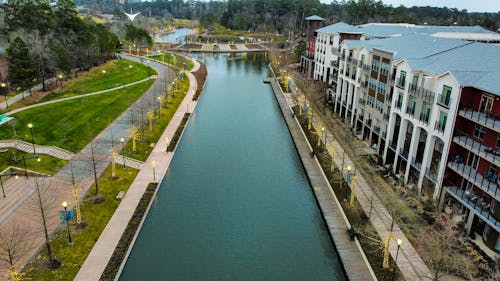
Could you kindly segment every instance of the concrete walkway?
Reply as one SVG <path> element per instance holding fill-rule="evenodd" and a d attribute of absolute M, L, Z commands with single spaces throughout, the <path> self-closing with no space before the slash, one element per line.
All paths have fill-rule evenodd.
<path fill-rule="evenodd" d="M 75 154 L 71 152 L 61 148 L 54 146 L 44 146 L 35 144 L 35 150 L 37 154 L 42 154 L 65 160 L 70 160 Z M 19 150 L 30 153 L 34 152 L 33 151 L 33 145 L 27 142 L 19 140 L 0 140 L 0 148 L 11 148 Z"/>
<path fill-rule="evenodd" d="M 150 182 L 161 182 L 168 168 L 173 157 L 173 153 L 166 152 L 167 143 L 159 141 L 156 145 L 126 194 L 91 251 L 74 280 L 77 281 L 95 281 L 99 280 L 107 265 L 141 198 Z M 194 75 L 190 72 L 185 72 L 190 81 L 190 87 L 187 94 L 160 138 L 162 141 L 168 137 L 171 140 L 180 123 L 186 112 L 193 112 L 197 104 L 192 98 L 197 88 L 197 83 Z M 156 176 L 153 174 L 152 161 L 155 161 Z"/>
<path fill-rule="evenodd" d="M 152 79 L 157 79 L 157 75 L 154 75 L 147 78 L 127 84 L 116 87 L 103 90 L 91 93 L 85 94 L 54 100 L 49 101 L 35 104 L 16 109 L 5 113 L 8 116 L 25 110 L 37 107 L 69 100 L 81 98 L 100 94 L 106 93 L 139 84 Z"/>
<path fill-rule="evenodd" d="M 7 99 L 7 101 L 3 100 L 0 104 L 0 109 L 6 108 L 8 104 L 10 106 L 9 107 L 16 102 L 22 99 L 26 96 L 30 95 L 35 92 L 42 89 L 43 88 L 41 83 L 34 86 L 30 89 L 22 92 Z M 45 80 L 46 85 L 49 85 L 57 81 L 57 77 L 53 77 Z"/>
<path fill-rule="evenodd" d="M 388 236 L 392 221 L 392 217 L 372 189 L 361 173 L 356 173 L 356 179 L 355 196 L 364 212 L 369 215 L 371 207 L 370 221 L 379 236 L 385 241 Z M 397 265 L 402 274 L 407 281 L 422 280 L 428 280 L 431 275 L 431 272 L 415 249 L 395 222 L 393 230 L 393 240 L 390 244 L 390 254 L 395 259 L 397 248 L 395 239 L 402 239 L 403 243 L 400 249 Z M 331 156 L 332 152 L 332 144 L 335 146 L 334 160 L 337 167 L 347 169 L 348 166 L 355 167 L 352 161 L 347 155 L 342 159 L 344 154 L 343 149 L 333 137 L 332 133 L 326 128 L 326 145 Z M 313 126 L 316 128 L 323 126 L 324 123 L 317 114 L 313 114 Z M 294 100 L 289 93 L 287 100 L 290 105 L 295 104 Z M 297 97 L 301 93 L 295 93 Z"/>
<path fill-rule="evenodd" d="M 354 281 L 371 280 L 377 280 L 377 279 L 357 239 L 351 241 L 347 231 L 351 226 L 344 213 L 341 206 L 319 164 L 318 160 L 310 155 L 312 149 L 296 118 L 292 117 L 292 111 L 276 79 L 272 79 L 270 82 L 287 124 L 294 141 L 296 147 L 309 179 L 310 183 L 315 194 L 333 241 L 349 279 Z"/>
<path fill-rule="evenodd" d="M 122 136 L 127 143 L 130 138 L 130 128 L 133 124 L 139 127 L 141 120 L 140 116 L 143 108 L 151 108 L 158 102 L 157 98 L 159 94 L 165 93 L 164 86 L 167 82 L 164 79 L 171 70 L 160 64 L 151 62 L 147 64 L 158 72 L 158 77 L 150 88 L 133 104 L 105 129 L 90 143 L 74 156 L 67 165 L 60 169 L 56 175 L 45 178 L 41 177 L 35 178 L 39 183 L 40 189 L 46 203 L 47 224 L 49 233 L 53 233 L 60 224 L 59 213 L 63 201 L 73 202 L 71 191 L 71 166 L 73 166 L 78 187 L 82 190 L 80 197 L 84 196 L 94 186 L 91 150 L 94 149 L 97 175 L 101 176 L 111 162 L 111 148 L 113 147 L 119 151 L 121 147 L 119 140 Z M 27 198 L 10 196 L 0 199 L 0 208 L 4 214 L 8 214 L 0 226 L 5 227 L 16 224 L 21 225 L 33 233 L 32 242 L 34 247 L 26 251 L 23 257 L 16 265 L 21 268 L 45 245 L 42 230 L 39 219 L 40 213 L 36 206 L 36 197 L 34 192 L 26 192 Z M 0 280 L 4 280 L 7 270 L 6 264 L 2 262 L 0 266 Z M 18 184 L 33 188 L 33 182 L 20 177 Z M 21 202 L 21 204 L 13 204 L 13 202 Z M 134 58 L 129 58 L 135 61 L 140 61 Z"/>

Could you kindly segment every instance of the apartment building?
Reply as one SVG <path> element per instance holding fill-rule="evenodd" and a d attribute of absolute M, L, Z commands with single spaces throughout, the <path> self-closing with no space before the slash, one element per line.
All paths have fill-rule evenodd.
<path fill-rule="evenodd" d="M 334 111 L 348 122 L 360 137 L 368 141 L 381 157 L 384 164 L 389 165 L 406 185 L 450 205 L 459 204 L 463 213 L 467 231 L 480 234 L 487 246 L 500 254 L 500 186 L 498 179 L 500 160 L 500 125 L 496 114 L 500 113 L 500 46 L 417 34 L 382 39 L 362 40 L 343 40 L 333 52 L 339 57 L 332 65 L 338 83 L 332 83 L 329 92 Z"/>

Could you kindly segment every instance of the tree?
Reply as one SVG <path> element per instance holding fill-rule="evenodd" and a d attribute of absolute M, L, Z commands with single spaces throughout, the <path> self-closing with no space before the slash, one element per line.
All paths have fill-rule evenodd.
<path fill-rule="evenodd" d="M 9 68 L 8 79 L 11 85 L 18 87 L 25 88 L 30 85 L 32 80 L 35 76 L 35 65 L 34 61 L 27 44 L 18 36 L 10 43 L 10 44 L 6 51 L 7 58 L 9 62 Z"/>
<path fill-rule="evenodd" d="M 305 55 L 307 49 L 307 45 L 306 41 L 302 39 L 303 40 L 300 40 L 294 50 L 295 58 L 296 60 L 300 60 L 300 57 L 303 55 Z"/>
<path fill-rule="evenodd" d="M 31 237 L 30 232 L 16 223 L 5 223 L 0 226 L 0 261 L 7 264 L 11 270 L 16 270 L 18 264 L 22 259 L 26 257 L 27 253 L 33 249 L 33 245 Z"/>

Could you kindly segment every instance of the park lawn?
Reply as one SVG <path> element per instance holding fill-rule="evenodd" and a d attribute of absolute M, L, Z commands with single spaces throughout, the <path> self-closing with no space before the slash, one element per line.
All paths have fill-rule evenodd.
<path fill-rule="evenodd" d="M 148 118 L 145 118 L 144 131 L 144 138 L 141 140 L 136 140 L 136 151 L 132 152 L 133 142 L 129 141 L 122 152 L 127 156 L 141 161 L 145 161 L 154 148 L 150 147 L 150 143 L 155 143 L 159 141 L 167 141 L 165 140 L 158 140 L 164 131 L 184 98 L 189 88 L 189 79 L 185 75 L 181 82 L 178 94 L 171 98 L 166 108 L 163 106 L 160 119 L 155 118 L 153 122 L 153 128 L 152 132 L 149 128 Z M 158 115 L 158 108 L 157 110 L 156 118 Z M 138 132 L 141 132 L 140 128 Z"/>
<path fill-rule="evenodd" d="M 54 256 L 62 262 L 62 266 L 59 269 L 51 271 L 46 268 L 45 264 L 47 260 L 45 246 L 37 255 L 29 265 L 23 270 L 26 274 L 23 279 L 30 280 L 44 281 L 61 280 L 73 280 L 91 250 L 121 201 L 115 198 L 119 191 L 127 191 L 137 175 L 139 171 L 131 168 L 124 168 L 120 165 L 116 165 L 116 170 L 117 180 L 111 180 L 111 166 L 109 166 L 99 180 L 99 195 L 106 200 L 100 204 L 94 204 L 90 202 L 89 197 L 94 195 L 94 188 L 89 189 L 87 196 L 81 202 L 82 221 L 87 222 L 88 226 L 82 230 L 77 230 L 71 226 L 71 233 L 73 242 L 73 246 L 68 245 L 67 231 L 65 225 L 58 228 L 51 239 L 51 245 L 53 250 Z M 74 216 L 73 222 L 74 224 L 76 219 Z"/>
<path fill-rule="evenodd" d="M 191 60 L 184 58 L 186 57 L 181 56 L 168 52 L 163 52 L 164 55 L 156 55 L 150 56 L 147 58 L 151 59 L 163 62 L 163 61 L 168 64 L 173 65 L 182 69 L 183 68 L 188 71 L 194 68 L 194 64 Z M 175 65 L 174 62 L 174 56 L 175 58 Z"/>
<path fill-rule="evenodd" d="M 61 89 L 61 86 L 54 92 L 49 94 L 37 102 L 45 102 L 50 100 L 96 92 L 99 91 L 120 86 L 144 79 L 157 74 L 155 70 L 143 64 L 123 59 L 118 60 L 113 60 L 92 69 L 86 74 L 66 82 Z M 105 70 L 106 74 L 101 73 Z"/>
<path fill-rule="evenodd" d="M 26 160 L 26 168 L 33 171 L 46 174 L 53 175 L 61 168 L 67 163 L 67 160 L 60 159 L 53 157 L 41 154 L 39 154 L 41 160 L 39 163 L 36 158 Z M 9 166 L 17 167 L 21 169 L 24 169 L 23 161 L 16 163 L 12 160 L 15 158 L 23 158 L 21 157 L 32 155 L 32 153 L 29 153 L 10 148 L 7 152 L 0 153 L 0 172 L 5 170 Z"/>
<path fill-rule="evenodd" d="M 26 141 L 31 142 L 31 137 L 27 124 L 33 123 L 33 130 L 34 140 L 36 144 L 57 146 L 74 152 L 78 152 L 85 146 L 132 104 L 149 89 L 155 80 L 149 80 L 126 88 L 92 96 L 79 98 L 46 105 L 26 110 L 13 115 L 16 119 L 18 124 L 17 132 L 21 139 Z M 6 126 L 0 126 L 0 139 L 7 139 L 11 137 L 12 133 L 10 128 Z M 66 142 L 61 141 L 64 137 L 66 131 Z"/>

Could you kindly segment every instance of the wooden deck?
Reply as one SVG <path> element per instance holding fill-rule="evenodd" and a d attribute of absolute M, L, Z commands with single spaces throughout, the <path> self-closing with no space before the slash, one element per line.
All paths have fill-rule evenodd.
<path fill-rule="evenodd" d="M 321 210 L 328 229 L 349 280 L 354 281 L 377 280 L 357 239 L 353 242 L 346 231 L 351 227 L 339 203 L 316 158 L 311 156 L 311 147 L 306 138 L 302 129 L 293 115 L 284 95 L 278 85 L 277 80 L 272 78 L 263 80 L 266 82 L 270 82 L 277 100 L 279 104 L 300 157 Z"/>

